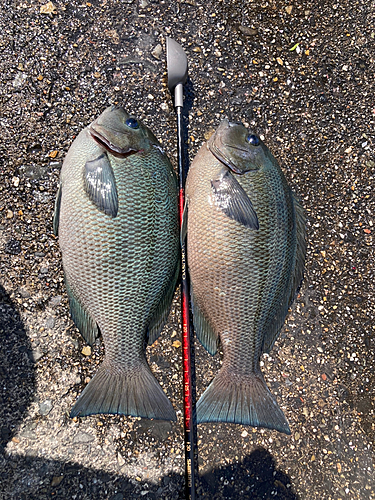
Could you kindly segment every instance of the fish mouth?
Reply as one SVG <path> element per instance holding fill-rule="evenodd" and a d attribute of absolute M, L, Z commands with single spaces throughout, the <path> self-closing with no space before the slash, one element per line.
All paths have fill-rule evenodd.
<path fill-rule="evenodd" d="M 109 152 L 114 156 L 122 158 L 125 158 L 131 155 L 139 152 L 140 150 L 129 147 L 125 148 L 122 148 L 114 143 L 102 134 L 97 130 L 91 126 L 89 131 L 93 139 L 101 146 Z M 115 136 L 118 131 L 116 130 L 111 130 L 111 135 Z"/>

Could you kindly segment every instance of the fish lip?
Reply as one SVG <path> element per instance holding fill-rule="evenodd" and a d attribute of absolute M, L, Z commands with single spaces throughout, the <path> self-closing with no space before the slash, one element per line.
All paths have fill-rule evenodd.
<path fill-rule="evenodd" d="M 125 149 L 115 145 L 107 139 L 104 135 L 100 133 L 91 125 L 89 129 L 90 134 L 97 143 L 111 153 L 112 155 L 123 158 L 128 156 L 132 154 L 138 153 L 140 151 L 129 147 L 129 148 Z M 112 131 L 117 132 L 117 129 Z"/>

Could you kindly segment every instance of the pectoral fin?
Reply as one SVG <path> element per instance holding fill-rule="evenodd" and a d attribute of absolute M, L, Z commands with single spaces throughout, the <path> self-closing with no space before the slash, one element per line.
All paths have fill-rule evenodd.
<path fill-rule="evenodd" d="M 228 170 L 223 169 L 217 179 L 211 180 L 211 184 L 213 191 L 216 205 L 230 218 L 238 222 L 248 228 L 255 230 L 259 230 L 259 224 L 257 215 L 250 199 L 242 187 L 232 174 Z"/>
<path fill-rule="evenodd" d="M 118 196 L 114 174 L 106 153 L 104 151 L 100 156 L 92 160 L 86 161 L 84 172 L 84 181 L 86 193 L 99 210 L 112 217 L 116 217 L 118 210 Z"/>

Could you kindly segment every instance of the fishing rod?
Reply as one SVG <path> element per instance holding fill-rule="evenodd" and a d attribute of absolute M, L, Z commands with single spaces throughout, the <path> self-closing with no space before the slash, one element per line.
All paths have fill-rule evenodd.
<path fill-rule="evenodd" d="M 182 273 L 181 292 L 182 314 L 182 341 L 183 375 L 184 427 L 185 451 L 186 499 L 191 500 L 195 500 L 195 475 L 194 446 L 193 419 L 192 396 L 192 380 L 190 338 L 189 297 L 189 290 L 187 276 L 186 246 L 185 241 L 181 241 L 181 261 Z M 181 46 L 171 38 L 166 37 L 167 59 L 168 85 L 170 92 L 174 94 L 174 104 L 177 116 L 178 154 L 179 182 L 179 202 L 180 230 L 182 223 L 182 218 L 185 200 L 184 191 L 184 180 L 185 176 L 184 167 L 185 161 L 184 157 L 183 134 L 183 86 L 187 79 L 187 58 L 185 53 Z"/>

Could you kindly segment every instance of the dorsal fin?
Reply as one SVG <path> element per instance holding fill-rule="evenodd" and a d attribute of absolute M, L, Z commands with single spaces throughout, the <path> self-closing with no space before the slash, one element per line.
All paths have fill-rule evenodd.
<path fill-rule="evenodd" d="M 284 324 L 287 313 L 294 300 L 297 291 L 301 283 L 303 275 L 306 250 L 306 234 L 305 217 L 303 209 L 293 192 L 291 192 L 292 200 L 295 214 L 296 234 L 296 255 L 294 267 L 292 271 L 292 278 L 289 292 L 285 297 L 284 302 L 279 309 L 278 315 L 274 318 L 272 320 L 265 334 L 263 342 L 262 351 L 264 353 L 269 353 L 271 350 Z"/>

